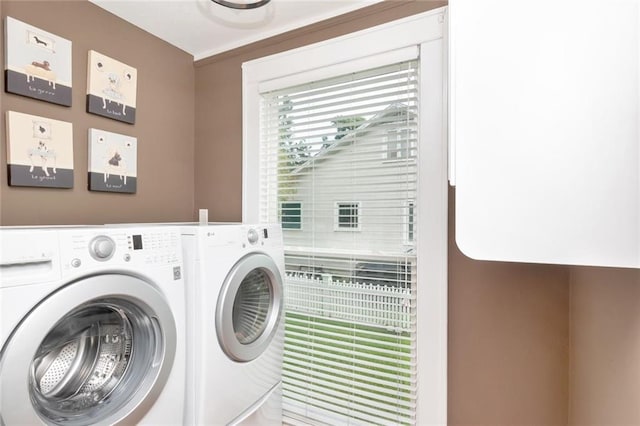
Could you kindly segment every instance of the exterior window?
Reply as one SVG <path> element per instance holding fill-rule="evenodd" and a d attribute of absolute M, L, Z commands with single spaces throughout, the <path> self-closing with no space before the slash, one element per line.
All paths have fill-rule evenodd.
<path fill-rule="evenodd" d="M 446 220 L 446 202 L 444 156 L 433 155 L 433 149 L 443 150 L 442 90 L 433 89 L 441 86 L 442 45 L 430 42 L 373 58 L 366 56 L 366 64 L 338 62 L 335 68 L 313 67 L 299 74 L 291 66 L 300 62 L 287 55 L 287 60 L 262 58 L 242 65 L 248 95 L 242 109 L 252 118 L 245 128 L 244 140 L 251 155 L 243 157 L 247 185 L 242 220 L 266 223 L 279 222 L 283 225 L 284 258 L 285 326 L 283 369 L 283 415 L 289 424 L 364 424 L 409 425 L 446 423 L 446 372 Z M 421 225 L 416 208 L 418 201 L 432 212 Z M 416 328 L 419 299 L 427 302 L 420 319 L 426 326 Z M 418 366 L 427 379 L 420 383 L 421 400 L 417 397 Z M 429 351 L 416 352 L 419 333 Z M 419 99 L 423 81 L 430 96 Z M 416 162 L 423 143 L 429 150 Z M 316 55 L 303 56 L 304 67 Z M 424 270 L 418 283 L 418 260 Z M 442 26 L 433 15 L 434 31 Z M 335 57 L 335 45 L 326 54 Z M 418 244 L 419 235 L 430 236 Z M 300 224 L 304 207 L 304 228 Z"/>
<path fill-rule="evenodd" d="M 298 230 L 302 229 L 302 203 L 297 201 L 290 201 L 286 202 L 282 202 L 280 205 L 280 213 L 282 228 L 290 230 Z"/>
<path fill-rule="evenodd" d="M 336 205 L 336 230 L 359 230 L 360 228 L 359 214 L 360 202 L 338 202 Z"/>
<path fill-rule="evenodd" d="M 411 200 L 407 205 L 407 215 L 406 219 L 407 221 L 407 234 L 406 238 L 408 243 L 413 243 L 415 236 L 415 203 Z"/>
<path fill-rule="evenodd" d="M 415 143 L 409 140 L 410 132 L 406 129 L 396 129 L 388 131 L 386 135 L 386 140 L 387 144 L 386 157 L 387 160 L 398 160 L 416 157 L 416 152 Z"/>

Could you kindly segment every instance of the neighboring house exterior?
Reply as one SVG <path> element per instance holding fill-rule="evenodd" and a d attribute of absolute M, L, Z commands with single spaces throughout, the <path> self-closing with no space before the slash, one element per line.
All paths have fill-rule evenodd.
<path fill-rule="evenodd" d="M 416 118 L 401 104 L 393 104 L 339 139 L 334 140 L 307 161 L 295 168 L 285 183 L 287 195 L 281 197 L 279 214 L 285 235 L 290 263 L 299 264 L 299 270 L 305 271 L 304 256 L 311 255 L 315 257 L 316 272 L 327 272 L 349 278 L 364 262 L 372 261 L 378 264 L 404 262 L 413 252 L 416 225 L 414 219 L 416 208 L 413 202 L 417 184 L 417 165 L 416 161 L 417 131 Z M 311 234 L 315 235 L 312 254 L 308 249 Z M 318 257 L 325 257 L 324 268 L 317 268 Z"/>

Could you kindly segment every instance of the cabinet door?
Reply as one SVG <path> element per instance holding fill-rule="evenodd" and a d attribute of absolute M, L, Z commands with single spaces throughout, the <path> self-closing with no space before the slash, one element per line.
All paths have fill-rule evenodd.
<path fill-rule="evenodd" d="M 478 259 L 546 263 L 630 267 L 640 267 L 640 91 L 639 44 L 640 0 L 450 0 L 450 135 L 452 147 L 452 181 L 456 186 L 456 240 L 461 250 L 470 257 Z"/>

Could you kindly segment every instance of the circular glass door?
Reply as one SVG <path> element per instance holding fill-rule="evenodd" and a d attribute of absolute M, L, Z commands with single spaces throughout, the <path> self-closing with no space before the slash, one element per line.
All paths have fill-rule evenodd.
<path fill-rule="evenodd" d="M 0 373 L 2 384 L 2 420 L 8 424 L 18 423 L 68 425 L 86 425 L 100 423 L 132 422 L 143 417 L 150 404 L 141 404 L 155 399 L 167 378 L 172 365 L 175 351 L 175 322 L 164 297 L 150 284 L 133 277 L 118 275 L 91 277 L 71 284 L 46 299 L 24 318 L 8 342 L 3 352 Z"/>
<path fill-rule="evenodd" d="M 223 284 L 218 301 L 216 315 L 216 329 L 219 342 L 226 355 L 234 360 L 244 362 L 253 360 L 265 351 L 272 340 L 278 325 L 282 308 L 282 278 L 274 261 L 269 256 L 262 254 L 252 254 L 243 258 L 234 265 Z"/>

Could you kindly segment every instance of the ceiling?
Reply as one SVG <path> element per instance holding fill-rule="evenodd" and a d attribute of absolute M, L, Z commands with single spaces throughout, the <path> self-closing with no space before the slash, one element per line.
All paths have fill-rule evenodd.
<path fill-rule="evenodd" d="M 265 6 L 257 9 L 239 10 L 230 9 L 207 0 L 88 0 L 96 5 L 167 42 L 193 55 L 195 61 L 301 27 L 352 11 L 384 0 L 273 0 Z"/>

